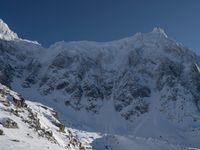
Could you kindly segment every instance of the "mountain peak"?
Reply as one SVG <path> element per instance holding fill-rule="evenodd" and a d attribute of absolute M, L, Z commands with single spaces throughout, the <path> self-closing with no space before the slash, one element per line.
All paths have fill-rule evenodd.
<path fill-rule="evenodd" d="M 17 34 L 12 31 L 5 22 L 1 19 L 0 20 L 0 39 L 5 40 L 9 40 L 10 41 L 11 40 L 18 39 L 18 38 Z"/>
<path fill-rule="evenodd" d="M 154 27 L 153 31 L 151 32 L 154 33 L 163 35 L 167 38 L 168 37 L 164 30 L 165 29 L 163 29 L 159 27 Z"/>

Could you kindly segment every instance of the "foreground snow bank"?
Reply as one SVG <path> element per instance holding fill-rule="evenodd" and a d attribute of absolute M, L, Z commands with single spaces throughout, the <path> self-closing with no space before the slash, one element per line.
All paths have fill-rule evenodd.
<path fill-rule="evenodd" d="M 14 150 L 18 149 L 25 150 L 39 149 L 43 150 L 50 149 L 54 150 L 69 149 L 73 150 L 84 149 L 79 141 L 74 136 L 70 130 L 64 127 L 64 125 L 60 123 L 58 119 L 57 114 L 54 110 L 39 103 L 34 103 L 29 101 L 25 101 L 27 107 L 17 107 L 15 103 L 11 99 L 11 97 L 19 98 L 19 94 L 15 92 L 0 84 L 0 130 L 3 130 L 3 135 L 0 136 L 0 150 Z"/>

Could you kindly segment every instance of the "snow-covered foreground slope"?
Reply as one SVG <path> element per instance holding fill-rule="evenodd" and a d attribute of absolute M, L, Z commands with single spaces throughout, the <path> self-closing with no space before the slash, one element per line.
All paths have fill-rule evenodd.
<path fill-rule="evenodd" d="M 200 62 L 200 57 L 192 51 L 181 44 L 167 37 L 164 31 L 159 28 L 155 28 L 152 32 L 146 33 L 138 33 L 131 37 L 116 41 L 102 43 L 85 41 L 75 42 L 59 42 L 54 44 L 48 48 L 44 48 L 36 42 L 21 39 L 17 37 L 9 39 L 1 38 L 0 43 L 0 83 L 8 86 L 22 95 L 32 101 L 26 101 L 29 107 L 38 114 L 43 126 L 53 131 L 53 137 L 57 140 L 57 144 L 53 144 L 44 138 L 39 140 L 40 144 L 34 145 L 37 142 L 30 143 L 38 139 L 38 132 L 30 131 L 25 128 L 11 130 L 5 129 L 5 136 L 0 137 L 5 141 L 14 142 L 9 140 L 15 138 L 8 133 L 10 132 L 24 132 L 28 131 L 34 135 L 30 141 L 24 136 L 20 145 L 24 147 L 30 145 L 30 149 L 39 146 L 46 145 L 45 141 L 51 145 L 50 148 L 64 148 L 69 142 L 69 138 L 63 138 L 63 133 L 57 132 L 55 125 L 50 121 L 52 116 L 50 108 L 46 110 L 40 105 L 42 104 L 54 109 L 58 114 L 61 121 L 66 126 L 65 130 L 70 130 L 79 143 L 86 149 L 103 150 L 101 149 L 128 150 L 132 149 L 141 150 L 169 150 L 200 149 L 200 81 L 200 74 L 199 70 Z M 12 36 L 14 33 L 2 22 L 2 37 Z M 8 111 L 7 107 L 2 105 L 1 109 L 3 115 L 18 119 Z M 23 114 L 26 119 L 28 111 L 24 108 L 19 108 L 24 110 Z M 19 125 L 26 125 L 18 117 Z M 5 34 L 5 30 L 9 30 L 9 34 Z M 16 108 L 12 104 L 11 109 Z"/>
<path fill-rule="evenodd" d="M 60 122 L 57 117 L 57 113 L 53 110 L 39 103 L 35 103 L 30 101 L 25 101 L 24 106 L 19 103 L 23 98 L 17 93 L 0 84 L 0 130 L 4 132 L 0 136 L 0 150 L 15 150 L 19 149 L 30 150 L 40 149 L 44 150 L 49 149 L 53 150 L 70 149 L 74 150 L 85 149 L 81 144 L 72 133 L 73 132 L 66 128 Z M 15 102 L 13 100 L 14 98 L 19 102 Z"/>

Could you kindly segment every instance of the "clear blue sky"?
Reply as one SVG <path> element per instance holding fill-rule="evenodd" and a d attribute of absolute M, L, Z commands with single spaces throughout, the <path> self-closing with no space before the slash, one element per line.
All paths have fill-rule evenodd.
<path fill-rule="evenodd" d="M 200 52 L 200 0 L 0 0 L 0 16 L 20 37 L 33 40 L 37 40 L 45 46 L 47 46 L 57 41 L 63 40 L 67 41 L 82 40 L 108 41 L 130 36 L 138 32 L 148 32 L 152 30 L 154 26 L 159 26 L 163 28 L 170 37 L 172 37 L 183 44 Z"/>

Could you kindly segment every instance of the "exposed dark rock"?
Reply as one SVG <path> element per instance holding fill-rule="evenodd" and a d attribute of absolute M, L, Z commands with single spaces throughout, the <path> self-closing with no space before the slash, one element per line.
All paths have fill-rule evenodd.
<path fill-rule="evenodd" d="M 16 142 L 20 142 L 20 140 L 15 139 L 11 139 L 11 141 Z"/>
<path fill-rule="evenodd" d="M 58 127 L 60 132 L 66 133 L 65 132 L 65 125 L 55 121 L 52 121 L 52 123 Z"/>
<path fill-rule="evenodd" d="M 27 107 L 27 104 L 25 103 L 25 99 L 19 95 L 18 97 L 20 98 L 18 99 L 14 97 L 13 96 L 13 101 L 15 105 L 15 106 L 20 108 L 21 107 Z"/>
<path fill-rule="evenodd" d="M 11 106 L 10 102 L 8 101 L 0 101 L 3 105 L 7 107 Z"/>
<path fill-rule="evenodd" d="M 18 128 L 18 127 L 17 123 L 13 120 L 9 118 L 4 118 L 0 119 L 0 124 L 1 124 L 6 128 Z"/>
<path fill-rule="evenodd" d="M 135 66 L 140 63 L 141 59 L 140 54 L 141 49 L 137 49 L 130 51 L 130 52 L 128 56 L 128 62 L 129 66 Z"/>
<path fill-rule="evenodd" d="M 138 88 L 133 91 L 132 90 L 132 94 L 134 98 L 141 97 L 149 97 L 151 93 L 151 90 L 147 87 L 140 87 Z"/>
<path fill-rule="evenodd" d="M 4 63 L 0 61 L 0 84 L 1 83 L 4 85 L 10 86 L 10 84 L 12 80 L 13 68 L 9 65 L 5 64 L 1 64 L 2 63 Z"/>
<path fill-rule="evenodd" d="M 49 137 L 52 137 L 53 135 L 52 131 L 45 131 L 45 135 Z"/>
<path fill-rule="evenodd" d="M 58 84 L 56 88 L 58 90 L 65 88 L 68 84 L 67 82 L 63 82 L 59 84 Z"/>
<path fill-rule="evenodd" d="M 0 128 L 0 135 L 4 135 L 3 129 L 2 131 Z"/>
<path fill-rule="evenodd" d="M 72 63 L 73 59 L 74 58 L 68 57 L 66 53 L 61 53 L 57 55 L 53 61 L 51 65 L 51 67 L 54 67 L 63 68 L 68 66 Z"/>
<path fill-rule="evenodd" d="M 19 117 L 19 115 L 18 110 L 11 109 L 11 111 L 14 115 Z"/>
<path fill-rule="evenodd" d="M 82 88 L 85 96 L 90 97 L 97 98 L 101 98 L 102 99 L 103 98 L 103 94 L 101 92 L 99 88 L 98 90 L 98 86 L 97 88 L 94 84 L 91 84 L 84 82 Z"/>
<path fill-rule="evenodd" d="M 175 62 L 168 59 L 164 59 L 166 60 L 163 60 L 157 69 L 157 87 L 160 91 L 164 86 L 165 85 L 166 85 L 170 87 L 174 86 L 175 83 L 179 80 L 180 80 L 180 76 L 182 71 L 183 66 L 180 64 Z"/>

